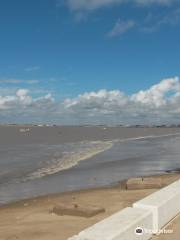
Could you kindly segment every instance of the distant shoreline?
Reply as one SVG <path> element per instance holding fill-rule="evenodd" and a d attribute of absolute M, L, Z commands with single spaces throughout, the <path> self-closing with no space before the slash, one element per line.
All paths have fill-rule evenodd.
<path fill-rule="evenodd" d="M 100 140 L 104 141 L 118 139 L 124 139 L 140 137 L 151 136 L 174 134 L 180 133 L 180 128 L 172 127 L 174 128 L 164 127 L 166 128 L 145 127 L 141 128 L 135 127 L 115 127 L 93 126 L 87 126 L 89 127 L 81 126 L 51 126 L 53 127 L 42 126 L 44 127 L 16 125 L 10 126 L 0 126 L 0 145 L 13 144 L 29 144 L 34 143 L 34 144 L 38 143 L 47 144 L 59 144 L 69 142 L 74 142 L 86 140 L 89 141 L 96 141 Z M 24 127 L 29 127 L 28 131 L 21 131 Z"/>
<path fill-rule="evenodd" d="M 142 128 L 140 127 L 146 128 L 150 127 L 151 128 L 166 128 L 180 127 L 180 123 L 172 124 L 164 124 L 166 123 L 158 124 L 122 124 L 66 124 L 48 123 L 42 123 L 44 122 L 38 123 L 6 123 L 0 122 L 0 126 L 34 126 L 39 127 L 54 127 L 52 126 L 59 127 L 117 127 L 132 128 L 130 127 Z"/>

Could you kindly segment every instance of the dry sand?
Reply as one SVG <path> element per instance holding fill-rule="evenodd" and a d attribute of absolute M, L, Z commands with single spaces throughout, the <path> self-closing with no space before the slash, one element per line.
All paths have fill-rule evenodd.
<path fill-rule="evenodd" d="M 157 190 L 158 189 L 126 190 L 125 188 L 125 184 L 122 183 L 116 186 L 107 188 L 102 188 L 82 191 L 45 196 L 6 205 L 0 208 L 0 240 L 64 240 L 91 225 L 128 206 L 131 206 L 132 203 L 148 195 Z M 70 216 L 59 216 L 51 213 L 52 208 L 58 203 L 63 204 L 76 204 L 86 206 L 98 206 L 106 209 L 106 211 L 93 217 L 89 218 Z M 173 227 L 174 233 L 169 235 L 162 235 L 152 238 L 158 240 L 179 240 L 180 232 L 180 218 L 177 217 L 168 227 L 169 230 Z M 155 176 L 152 178 L 161 178 L 163 186 L 164 186 L 180 178 L 180 174 L 168 174 L 160 176 Z"/>

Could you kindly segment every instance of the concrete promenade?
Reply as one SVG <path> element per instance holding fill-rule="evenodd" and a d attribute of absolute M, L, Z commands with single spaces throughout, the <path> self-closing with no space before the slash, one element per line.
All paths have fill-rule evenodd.
<path fill-rule="evenodd" d="M 175 218 L 180 214 L 180 180 L 177 180 L 169 185 L 157 191 L 138 201 L 133 204 L 133 208 L 126 208 L 86 229 L 82 231 L 77 235 L 67 240 L 97 240 L 101 239 L 108 240 L 115 240 L 120 239 L 125 240 L 129 239 L 134 240 L 140 239 L 141 240 L 145 240 L 152 239 L 152 233 L 158 235 L 161 233 L 163 234 L 160 235 L 168 237 L 171 233 L 171 240 L 172 238 L 173 228 L 170 228 L 171 221 L 176 220 Z M 137 210 L 142 210 L 138 213 Z"/>

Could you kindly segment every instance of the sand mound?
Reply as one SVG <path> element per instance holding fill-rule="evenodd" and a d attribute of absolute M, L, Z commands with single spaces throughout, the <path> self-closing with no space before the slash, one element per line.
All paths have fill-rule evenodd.
<path fill-rule="evenodd" d="M 59 205 L 54 206 L 51 212 L 57 215 L 65 215 L 76 216 L 85 217 L 87 218 L 92 217 L 100 213 L 106 212 L 105 211 L 105 209 L 100 207 L 94 206 L 80 206 L 77 204 L 57 204 Z"/>
<path fill-rule="evenodd" d="M 126 186 L 127 190 L 146 189 L 154 189 L 163 187 L 161 178 L 132 178 L 127 181 Z"/>

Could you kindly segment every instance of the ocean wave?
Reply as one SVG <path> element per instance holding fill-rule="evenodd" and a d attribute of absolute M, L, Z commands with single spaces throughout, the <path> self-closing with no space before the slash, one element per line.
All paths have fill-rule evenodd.
<path fill-rule="evenodd" d="M 128 138 L 115 140 L 115 142 L 124 142 L 138 140 L 154 139 L 158 138 L 169 137 L 180 136 L 180 133 L 176 133 L 172 134 L 173 133 L 169 134 L 157 135 L 151 135 L 143 136 Z"/>
<path fill-rule="evenodd" d="M 132 141 L 139 140 L 143 140 L 157 138 L 172 136 L 176 136 L 180 135 L 180 133 L 174 133 L 176 134 L 155 135 L 141 136 L 122 139 L 116 139 L 109 141 L 85 141 L 76 143 L 72 143 L 72 145 L 67 145 L 64 151 L 55 152 L 51 159 L 49 161 L 44 163 L 43 167 L 41 167 L 35 171 L 29 174 L 25 177 L 24 181 L 31 180 L 40 178 L 57 173 L 61 171 L 69 169 L 79 164 L 80 161 L 86 160 L 92 157 L 109 149 L 116 143 Z"/>
<path fill-rule="evenodd" d="M 46 166 L 39 169 L 28 175 L 25 179 L 26 180 L 31 180 L 40 178 L 57 173 L 61 171 L 69 169 L 79 164 L 80 161 L 86 160 L 92 157 L 109 149 L 113 146 L 113 141 L 93 141 L 89 142 L 80 142 L 73 151 L 65 151 L 61 153 L 56 152 L 53 157 L 53 158 L 46 162 Z"/>

